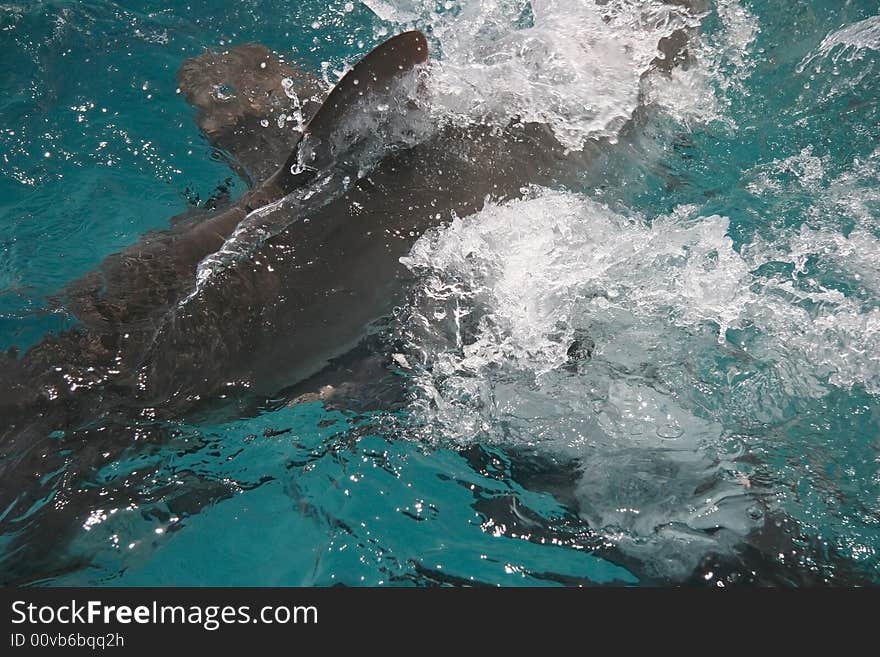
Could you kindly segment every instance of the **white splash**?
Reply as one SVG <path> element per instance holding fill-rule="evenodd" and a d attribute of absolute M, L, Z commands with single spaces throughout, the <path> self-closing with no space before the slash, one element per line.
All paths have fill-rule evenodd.
<path fill-rule="evenodd" d="M 822 41 L 816 51 L 804 59 L 799 67 L 799 72 L 803 72 L 805 68 L 819 58 L 825 58 L 831 56 L 831 60 L 836 64 L 845 61 L 852 61 L 860 57 L 864 50 L 880 50 L 880 16 L 874 16 L 841 28 L 828 34 Z"/>
<path fill-rule="evenodd" d="M 382 1 L 381 6 L 399 7 L 397 12 L 376 10 L 377 3 L 371 0 L 367 5 L 396 29 L 414 26 L 429 28 L 439 60 L 433 70 L 432 88 L 438 108 L 447 116 L 505 124 L 513 118 L 549 124 L 563 146 L 579 150 L 587 140 L 602 136 L 615 138 L 640 101 L 642 79 L 657 56 L 659 40 L 679 29 L 692 29 L 699 25 L 699 15 L 683 3 L 625 0 L 597 3 L 574 0 L 476 0 L 472 2 L 448 2 L 444 11 L 434 11 L 435 3 L 427 0 Z"/>
<path fill-rule="evenodd" d="M 682 208 L 671 216 L 657 218 L 651 225 L 639 217 L 626 217 L 587 198 L 569 193 L 534 189 L 532 197 L 502 205 L 494 205 L 473 216 L 455 220 L 448 228 L 427 233 L 414 247 L 405 264 L 424 275 L 425 285 L 408 324 L 417 356 L 428 374 L 427 387 L 435 386 L 435 375 L 457 400 L 457 384 L 471 388 L 477 378 L 490 377 L 494 369 L 518 371 L 539 388 L 543 378 L 568 363 L 567 349 L 584 329 L 597 341 L 597 354 L 623 368 L 637 367 L 645 346 L 618 343 L 638 336 L 624 334 L 637 326 L 646 342 L 662 340 L 662 332 L 682 337 L 691 332 L 702 333 L 710 345 L 725 340 L 726 329 L 740 321 L 748 303 L 749 266 L 733 249 L 723 217 L 694 218 L 692 208 Z M 449 434 L 465 440 L 476 438 L 470 430 L 485 423 L 468 421 L 465 432 L 449 426 Z M 430 391 L 433 403 L 451 408 L 458 404 L 444 405 L 439 389 Z"/>
<path fill-rule="evenodd" d="M 727 110 L 734 95 L 745 93 L 745 83 L 757 64 L 751 49 L 761 29 L 757 18 L 737 0 L 716 0 L 708 9 L 716 15 L 720 28 L 711 33 L 692 31 L 688 47 L 689 61 L 687 65 L 674 68 L 668 76 L 651 76 L 645 79 L 645 101 L 663 109 L 672 117 L 689 128 L 716 122 L 730 130 L 736 129 L 736 123 Z"/>
<path fill-rule="evenodd" d="M 646 550 L 656 565 L 657 550 L 673 550 L 683 575 L 708 548 L 699 530 L 717 526 L 741 536 L 759 524 L 766 510 L 748 492 L 749 467 L 727 455 L 732 428 L 784 423 L 794 400 L 822 399 L 835 388 L 861 387 L 880 395 L 880 239 L 865 228 L 844 234 L 809 228 L 751 244 L 739 253 L 728 234 L 729 220 L 689 206 L 652 219 L 615 210 L 575 193 L 534 189 L 524 199 L 488 208 L 422 236 L 404 262 L 424 281 L 408 310 L 400 315 L 417 389 L 412 404 L 419 440 L 461 443 L 489 442 L 535 448 L 580 460 L 585 470 L 578 488 L 581 515 L 630 551 Z M 823 176 L 808 152 L 774 169 L 794 168 L 808 184 Z M 861 293 L 827 286 L 811 270 L 839 270 Z M 591 357 L 571 357 L 573 345 L 592 344 Z"/>
<path fill-rule="evenodd" d="M 754 178 L 747 184 L 747 188 L 751 193 L 761 196 L 775 194 L 789 185 L 789 181 L 793 180 L 800 187 L 809 191 L 815 191 L 824 179 L 827 160 L 814 155 L 812 145 L 803 148 L 798 154 L 775 160 L 750 172 Z"/>

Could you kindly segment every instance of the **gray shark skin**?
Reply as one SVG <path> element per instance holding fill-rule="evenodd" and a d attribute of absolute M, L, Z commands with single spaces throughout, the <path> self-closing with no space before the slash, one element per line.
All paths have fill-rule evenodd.
<path fill-rule="evenodd" d="M 375 379 L 386 371 L 381 356 L 350 357 L 375 325 L 405 299 L 412 275 L 400 261 L 421 234 L 455 215 L 464 216 L 480 210 L 487 201 L 520 197 L 524 185 L 577 183 L 579 174 L 611 148 L 623 148 L 640 120 L 637 114 L 614 146 L 608 139 L 591 142 L 582 152 L 567 153 L 546 125 L 514 122 L 503 129 L 481 124 L 442 127 L 423 139 L 392 146 L 363 176 L 356 168 L 363 152 L 347 132 L 365 104 L 390 98 L 397 111 L 419 113 L 417 99 L 401 96 L 397 80 L 416 73 L 429 54 L 422 34 L 409 31 L 382 44 L 350 71 L 320 104 L 317 82 L 260 46 L 246 45 L 221 54 L 207 53 L 184 63 L 178 75 L 181 91 L 195 109 L 198 126 L 251 189 L 227 207 L 201 209 L 174 219 L 169 230 L 150 234 L 124 252 L 106 258 L 100 269 L 71 284 L 61 295 L 82 326 L 46 339 L 23 355 L 0 355 L 0 530 L 19 533 L 30 552 L 3 566 L 6 583 L 25 583 L 55 574 L 44 564 L 57 563 L 64 541 L 98 502 L 98 489 L 78 489 L 74 482 L 94 476 L 103 464 L 130 446 L 129 432 L 121 431 L 134 417 L 177 419 L 205 413 L 237 413 L 286 388 L 309 395 L 329 382 L 341 390 L 349 377 Z M 236 228 L 248 222 L 273 226 L 266 237 L 196 286 L 199 263 L 226 245 Z M 184 516 L 230 494 L 226 488 L 193 475 L 182 493 L 168 490 L 168 509 Z M 260 121 L 284 99 L 291 84 L 302 101 L 303 134 Z M 660 43 L 656 68 L 667 71 L 686 58 L 687 35 L 677 33 Z M 55 494 L 54 503 L 29 516 L 26 511 L 47 493 L 41 474 L 61 468 L 67 460 L 67 482 Z M 147 426 L 145 442 L 164 442 L 164 428 Z M 562 499 L 574 485 L 568 481 L 557 493 Z"/>
<path fill-rule="evenodd" d="M 320 106 L 325 94 L 319 80 L 292 64 L 283 62 L 263 45 L 245 44 L 221 53 L 209 51 L 183 62 L 177 74 L 179 89 L 187 101 L 196 111 L 195 120 L 200 130 L 217 150 L 219 155 L 251 188 L 269 178 L 288 158 L 298 142 L 297 118 L 305 125 Z M 289 117 L 294 126 L 274 120 L 261 123 L 277 111 L 289 106 L 291 92 L 295 93 L 301 117 Z"/>

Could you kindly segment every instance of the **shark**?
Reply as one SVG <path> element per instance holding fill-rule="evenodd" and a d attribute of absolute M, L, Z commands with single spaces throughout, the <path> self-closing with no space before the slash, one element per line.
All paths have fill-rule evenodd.
<path fill-rule="evenodd" d="M 464 216 L 480 208 L 488 199 L 515 196 L 524 184 L 554 181 L 562 170 L 571 170 L 566 152 L 545 125 L 516 123 L 502 130 L 481 124 L 425 129 L 430 120 L 419 107 L 429 55 L 427 38 L 417 30 L 390 37 L 353 66 L 322 99 L 320 82 L 257 44 L 246 44 L 221 53 L 207 52 L 184 63 L 177 74 L 181 93 L 193 107 L 199 129 L 249 187 L 234 203 L 222 193 L 201 207 L 172 218 L 169 229 L 148 233 L 126 250 L 109 256 L 95 270 L 70 283 L 57 295 L 58 303 L 78 322 L 72 329 L 47 337 L 21 354 L 13 348 L 0 357 L 0 506 L 4 533 L 39 532 L 29 544 L 53 546 L 69 521 L 71 499 L 84 510 L 90 502 L 64 488 L 35 515 L 26 513 L 47 493 L 40 483 L 43 474 L 65 468 L 71 481 L 79 480 L 130 445 L 112 429 L 136 418 L 184 418 L 247 404 L 299 384 L 303 390 L 328 390 L 327 380 L 347 385 L 355 369 L 371 380 L 382 368 L 374 356 L 345 360 L 404 296 L 411 273 L 399 262 L 420 234 L 456 213 Z M 268 123 L 266 117 L 283 104 L 290 115 Z M 287 118 L 301 124 L 292 130 Z"/>
<path fill-rule="evenodd" d="M 129 446 L 128 434 L 113 430 L 138 417 L 149 422 L 215 413 L 234 415 L 286 390 L 285 398 L 306 394 L 322 400 L 388 376 L 389 360 L 375 329 L 405 298 L 414 275 L 401 261 L 421 235 L 453 217 L 474 214 L 488 202 L 519 198 L 526 186 L 578 184 L 580 173 L 635 135 L 643 117 L 637 112 L 615 138 L 595 139 L 575 153 L 561 144 L 546 124 L 514 120 L 503 126 L 478 122 L 436 125 L 422 102 L 429 55 L 429 42 L 419 30 L 396 35 L 366 54 L 325 96 L 319 80 L 255 43 L 219 52 L 208 51 L 183 63 L 177 76 L 180 92 L 193 108 L 199 129 L 249 188 L 234 202 L 224 192 L 194 210 L 172 218 L 168 229 L 144 235 L 136 244 L 105 259 L 97 269 L 70 283 L 57 297 L 78 323 L 71 330 L 48 336 L 22 354 L 13 349 L 0 357 L 0 528 L 29 546 L 28 561 L 5 566 L 8 583 L 33 581 L 36 572 L 48 577 L 60 537 L 71 534 L 70 516 L 80 516 L 96 502 L 92 493 L 67 484 L 56 491 L 53 505 L 38 505 L 47 492 L 41 481 L 45 473 L 63 469 L 70 483 L 88 476 Z M 678 31 L 660 41 L 653 68 L 665 74 L 687 59 L 687 33 Z M 188 484 L 200 494 L 169 501 L 169 506 L 187 514 L 229 492 L 197 479 Z M 569 351 L 589 359 L 589 337 Z"/>

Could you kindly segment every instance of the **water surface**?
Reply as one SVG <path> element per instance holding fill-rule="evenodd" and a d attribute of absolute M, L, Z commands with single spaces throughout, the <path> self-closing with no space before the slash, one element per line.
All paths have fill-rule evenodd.
<path fill-rule="evenodd" d="M 395 351 L 396 392 L 345 405 L 280 394 L 245 412 L 154 422 L 143 415 L 44 437 L 48 449 L 70 456 L 60 468 L 34 474 L 39 503 L 0 509 L 0 568 L 4 581 L 49 585 L 312 585 L 773 583 L 790 585 L 877 583 L 880 528 L 880 11 L 875 1 L 711 0 L 704 12 L 652 2 L 365 0 L 361 2 L 53 2 L 0 4 L 0 50 L 4 71 L 0 112 L 0 348 L 26 348 L 77 323 L 54 298 L 63 286 L 224 185 L 236 196 L 246 188 L 197 130 L 190 109 L 176 89 L 175 72 L 187 57 L 245 42 L 261 42 L 331 85 L 346 66 L 393 33 L 416 26 L 427 33 L 437 60 L 431 74 L 434 109 L 449 120 L 504 125 L 513 118 L 544 123 L 570 149 L 616 134 L 638 108 L 645 113 L 640 129 L 566 186 L 524 188 L 521 199 L 496 203 L 471 216 L 451 217 L 417 241 L 406 261 L 418 278 L 407 303 L 376 330 Z M 660 38 L 681 27 L 690 33 L 689 60 L 668 75 L 648 74 Z M 76 461 L 101 449 L 102 431 L 124 448 L 85 470 Z"/>

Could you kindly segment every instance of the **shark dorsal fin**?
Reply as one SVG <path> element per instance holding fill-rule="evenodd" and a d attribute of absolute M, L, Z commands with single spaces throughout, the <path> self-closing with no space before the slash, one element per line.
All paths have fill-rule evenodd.
<path fill-rule="evenodd" d="M 304 129 L 302 138 L 327 143 L 335 130 L 343 121 L 347 112 L 363 96 L 389 91 L 393 82 L 427 60 L 428 50 L 426 38 L 420 31 L 414 30 L 396 35 L 373 49 L 339 80 Z M 269 181 L 283 196 L 302 183 L 302 174 L 294 173 L 299 164 L 299 149 L 302 139 L 294 148 L 288 159 Z M 318 159 L 316 169 L 326 164 Z"/>

